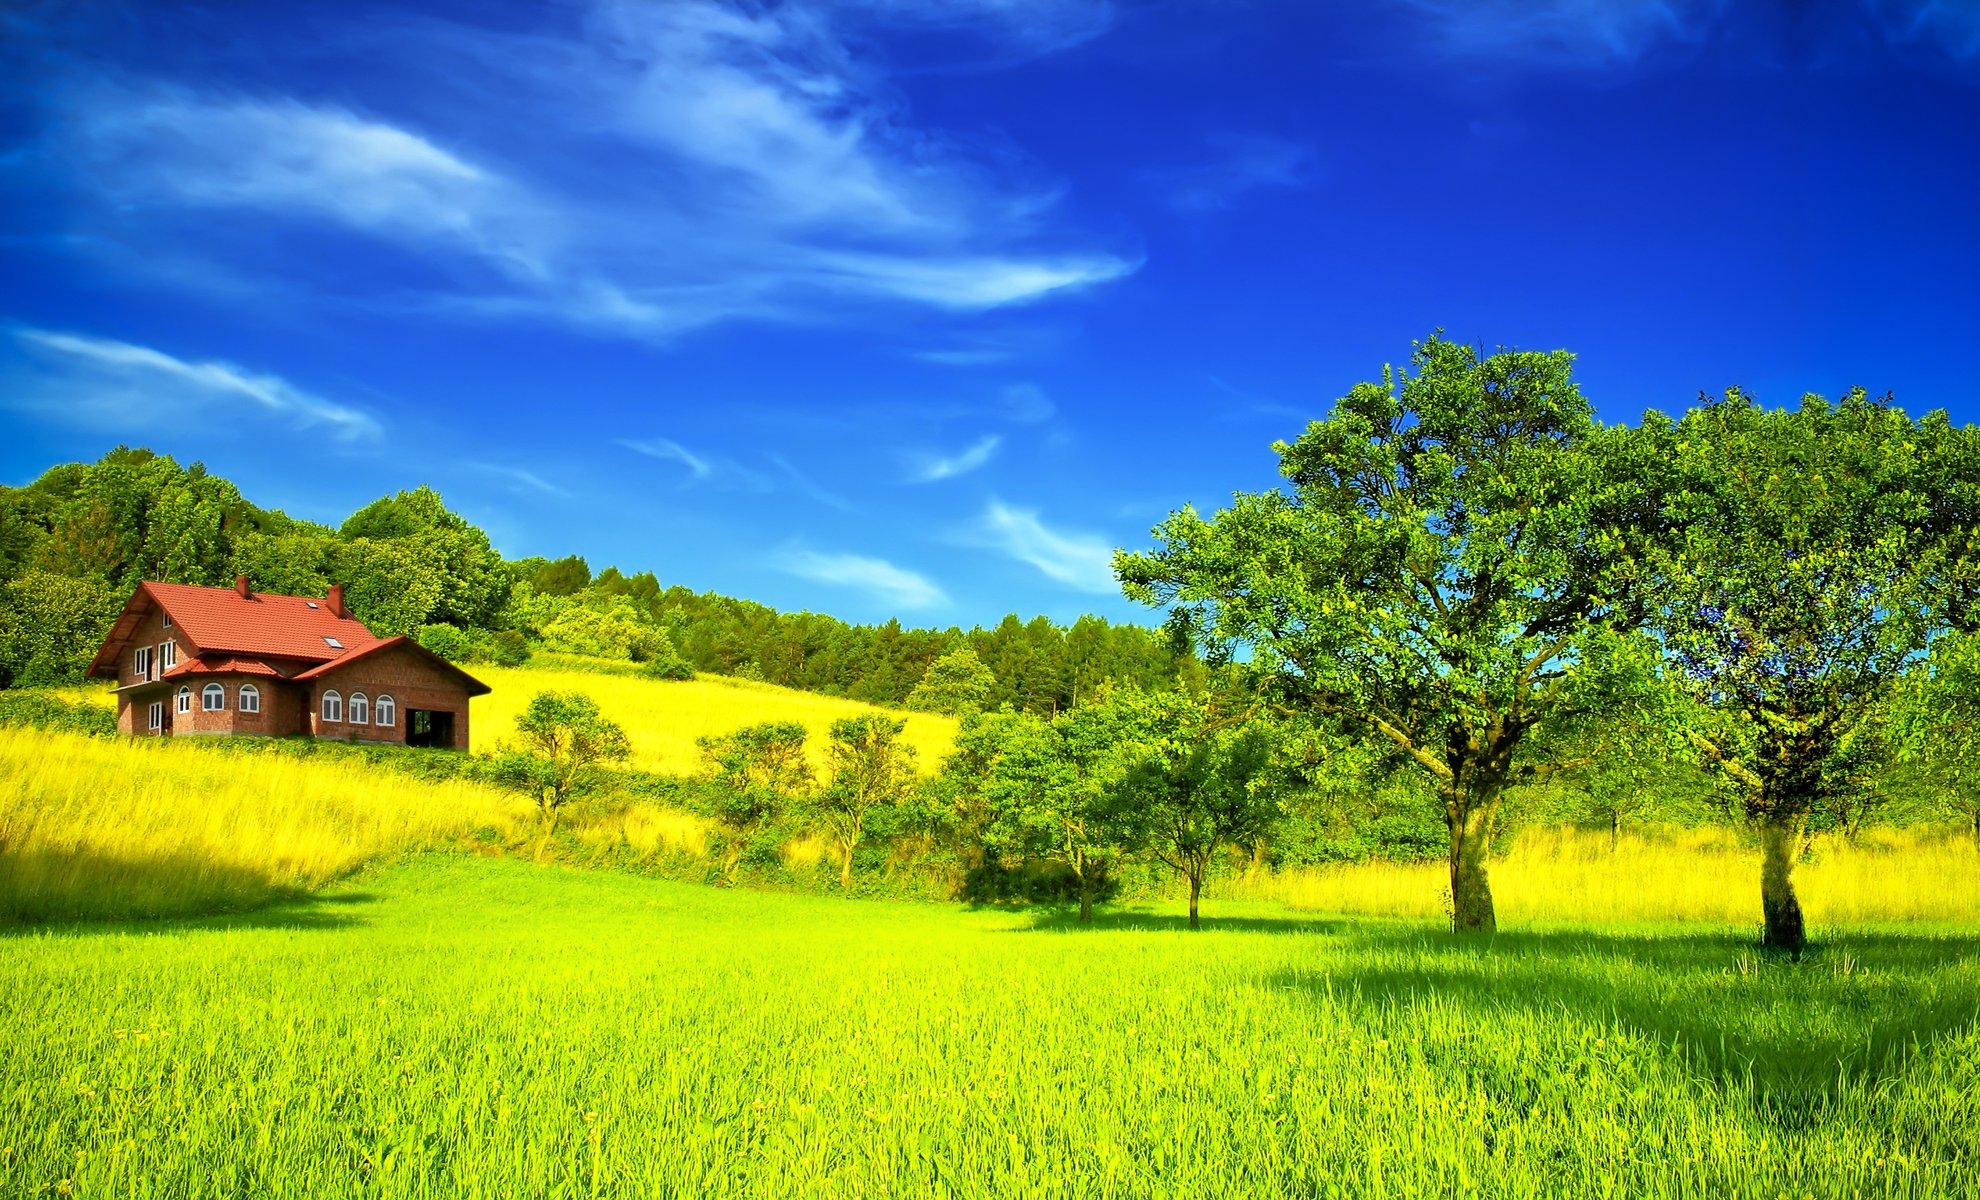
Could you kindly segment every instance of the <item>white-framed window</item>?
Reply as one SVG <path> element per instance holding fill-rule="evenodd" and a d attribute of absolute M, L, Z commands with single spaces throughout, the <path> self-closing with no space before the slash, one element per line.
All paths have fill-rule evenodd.
<path fill-rule="evenodd" d="M 150 731 L 159 732 L 164 728 L 165 714 L 165 705 L 163 701 L 154 701 L 149 706 L 148 718 Z"/>
<path fill-rule="evenodd" d="M 190 686 L 181 686 L 176 693 L 176 712 L 183 714 L 192 712 L 192 692 Z"/>
<path fill-rule="evenodd" d="M 349 700 L 348 718 L 351 723 L 358 724 L 367 724 L 370 720 L 370 707 L 368 698 L 363 692 L 353 693 Z"/>
<path fill-rule="evenodd" d="M 161 612 L 162 628 L 167 629 L 173 628 L 173 622 L 169 614 Z"/>
<path fill-rule="evenodd" d="M 239 690 L 238 707 L 241 713 L 259 713 L 260 707 L 258 688 L 254 685 L 244 683 Z"/>
<path fill-rule="evenodd" d="M 335 691 L 328 691 L 323 694 L 321 704 L 321 718 L 326 721 L 339 722 L 343 721 L 343 707 L 341 695 Z"/>
<path fill-rule="evenodd" d="M 374 719 L 376 725 L 386 727 L 394 726 L 396 722 L 396 708 L 394 698 L 388 694 L 384 694 L 377 697 L 374 706 Z"/>
<path fill-rule="evenodd" d="M 153 649 L 149 646 L 139 646 L 134 652 L 133 669 L 134 677 L 141 681 L 150 679 L 153 661 Z"/>
<path fill-rule="evenodd" d="M 212 683 L 204 686 L 201 693 L 202 711 L 224 711 L 225 705 L 225 691 L 223 686 L 217 683 Z"/>
<path fill-rule="evenodd" d="M 161 671 L 172 669 L 176 664 L 176 642 L 171 639 L 159 645 L 159 663 Z"/>

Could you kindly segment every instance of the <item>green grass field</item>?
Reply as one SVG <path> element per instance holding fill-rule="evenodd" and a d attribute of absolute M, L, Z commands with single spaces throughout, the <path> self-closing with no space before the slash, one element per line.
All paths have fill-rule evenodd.
<path fill-rule="evenodd" d="M 1837 930 L 1802 964 L 1760 961 L 1745 930 L 1673 925 L 1508 933 L 1489 948 L 1454 942 L 1427 922 L 1327 919 L 1254 905 L 1192 936 L 1166 908 L 1110 913 L 1089 930 L 1059 916 L 727 891 L 460 855 L 418 855 L 361 875 L 302 904 L 165 926 L 71 926 L 6 936 L 0 956 L 0 1194 L 11 1196 L 1614 1196 L 1962 1196 L 1980 1192 L 1980 965 L 1970 929 Z"/>

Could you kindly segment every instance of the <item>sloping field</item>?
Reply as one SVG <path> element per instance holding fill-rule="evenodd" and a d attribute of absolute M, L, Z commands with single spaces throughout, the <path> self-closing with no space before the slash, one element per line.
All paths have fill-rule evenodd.
<path fill-rule="evenodd" d="M 1262 906 L 1190 934 L 1171 909 L 1105 915 L 1089 930 L 1026 914 L 743 892 L 461 856 L 422 856 L 344 884 L 315 904 L 135 933 L 96 928 L 9 939 L 0 956 L 0 1194 L 97 1196 L 1076 1197 L 1957 1197 L 1980 1193 L 1979 943 L 1967 933 L 1843 931 L 1801 964 L 1756 958 L 1747 933 L 1676 926 L 1501 935 L 1488 949 L 1420 922 L 1302 919 Z"/>
<path fill-rule="evenodd" d="M 196 740 L 99 738 L 0 728 L 0 925 L 12 920 L 167 916 L 253 907 L 322 886 L 376 856 L 450 842 L 482 827 L 514 832 L 530 820 L 528 803 L 520 797 L 462 781 L 428 783 L 382 772 L 360 763 L 296 759 L 278 754 L 219 754 Z"/>
<path fill-rule="evenodd" d="M 592 695 L 607 716 L 624 726 L 633 745 L 635 767 L 660 772 L 689 775 L 701 767 L 695 739 L 762 722 L 795 720 L 809 731 L 808 750 L 814 765 L 822 767 L 830 724 L 839 719 L 879 710 L 907 720 L 907 741 L 916 749 L 921 770 L 933 771 L 950 749 L 956 729 L 955 720 L 937 715 L 881 710 L 861 702 L 717 676 L 701 676 L 689 681 L 663 681 L 622 675 L 529 666 L 514 669 L 479 664 L 468 669 L 495 690 L 473 702 L 471 736 L 476 752 L 491 751 L 500 739 L 513 735 L 515 718 L 538 690 L 571 690 Z"/>

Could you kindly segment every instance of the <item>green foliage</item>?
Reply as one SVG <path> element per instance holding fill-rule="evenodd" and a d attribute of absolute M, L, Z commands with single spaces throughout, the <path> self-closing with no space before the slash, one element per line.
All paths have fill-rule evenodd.
<path fill-rule="evenodd" d="M 1450 836 L 1456 926 L 1489 931 L 1495 924 L 1484 860 L 1505 788 L 1542 777 L 1560 765 L 1537 757 L 1529 733 L 1611 709 L 1645 674 L 1644 652 L 1621 635 L 1641 619 L 1636 560 L 1656 510 L 1644 481 L 1651 460 L 1626 430 L 1603 429 L 1575 385 L 1568 353 L 1501 352 L 1487 356 L 1435 337 L 1416 346 L 1410 373 L 1385 370 L 1382 382 L 1359 384 L 1295 442 L 1275 445 L 1291 490 L 1244 494 L 1208 521 L 1185 508 L 1157 527 L 1158 551 L 1118 555 L 1115 565 L 1130 598 L 1170 608 L 1171 628 L 1226 660 L 1243 645 L 1262 691 L 1306 711 L 1345 720 L 1409 757 L 1438 787 Z"/>
<path fill-rule="evenodd" d="M 580 692 L 543 691 L 536 694 L 515 721 L 520 747 L 498 756 L 497 778 L 501 782 L 534 797 L 546 828 L 554 828 L 559 811 L 575 795 L 597 780 L 599 767 L 608 762 L 630 759 L 631 746 L 623 729 L 602 715 L 595 700 Z"/>
<path fill-rule="evenodd" d="M 0 727 L 13 727 L 81 734 L 87 736 L 108 736 L 116 733 L 116 714 L 112 708 L 83 701 L 75 701 L 47 691 L 24 689 L 0 689 Z"/>
<path fill-rule="evenodd" d="M 731 880 L 743 856 L 759 836 L 812 784 L 812 770 L 804 755 L 806 732 L 802 723 L 794 722 L 762 722 L 718 736 L 698 738 L 706 778 L 717 785 L 712 815 L 726 828 L 730 840 L 724 856 L 723 874 Z"/>
<path fill-rule="evenodd" d="M 503 629 L 495 632 L 490 639 L 489 657 L 495 664 L 506 667 L 517 667 L 526 664 L 530 657 L 530 651 L 526 640 L 519 630 Z"/>
<path fill-rule="evenodd" d="M 120 610 L 123 598 L 95 577 L 72 577 L 32 568 L 16 578 L 0 585 L 0 687 L 55 684 L 80 680 Z"/>
<path fill-rule="evenodd" d="M 1202 694 L 1176 690 L 1154 694 L 1117 691 L 1105 702 L 1123 707 L 1135 742 L 1121 787 L 1137 845 L 1184 878 L 1189 888 L 1190 928 L 1199 928 L 1199 902 L 1205 878 L 1220 854 L 1232 846 L 1263 842 L 1280 813 L 1275 794 L 1283 776 L 1279 761 L 1287 740 L 1283 731 L 1262 717 L 1221 711 Z"/>
<path fill-rule="evenodd" d="M 476 648 L 474 640 L 468 633 L 454 626 L 443 624 L 422 625 L 414 632 L 413 639 L 421 647 L 451 663 L 462 663 L 474 656 Z"/>
<path fill-rule="evenodd" d="M 917 781 L 914 748 L 901 739 L 907 724 L 875 712 L 833 722 L 826 751 L 832 777 L 814 796 L 811 807 L 842 856 L 841 887 L 851 886 L 854 854 L 872 832 L 884 837 L 901 833 L 901 812 Z"/>
<path fill-rule="evenodd" d="M 1679 422 L 1649 424 L 1671 476 L 1665 507 L 1674 535 L 1652 560 L 1657 587 L 1656 623 L 1678 682 L 1694 697 L 1703 716 L 1683 730 L 1690 743 L 1737 793 L 1744 817 L 1759 828 L 1769 852 L 1762 884 L 1769 943 L 1799 952 L 1805 934 L 1790 874 L 1800 837 L 1811 816 L 1834 809 L 1836 799 L 1858 791 L 1895 756 L 1886 712 L 1903 677 L 1941 636 L 1969 616 L 1975 566 L 1972 515 L 1980 505 L 1980 439 L 1972 427 L 1954 429 L 1940 413 L 1918 420 L 1857 390 L 1833 404 L 1811 394 L 1794 410 L 1767 410 L 1737 390 L 1690 410 Z"/>
<path fill-rule="evenodd" d="M 663 633 L 642 622 L 631 606 L 622 602 L 609 602 L 596 607 L 580 603 L 566 604 L 541 630 L 542 647 L 549 651 L 628 661 L 651 661 L 662 646 L 672 650 Z"/>
<path fill-rule="evenodd" d="M 972 647 L 963 646 L 935 660 L 906 699 L 905 707 L 919 711 L 928 711 L 957 716 L 982 710 L 988 697 L 997 685 L 996 675 L 982 663 Z"/>

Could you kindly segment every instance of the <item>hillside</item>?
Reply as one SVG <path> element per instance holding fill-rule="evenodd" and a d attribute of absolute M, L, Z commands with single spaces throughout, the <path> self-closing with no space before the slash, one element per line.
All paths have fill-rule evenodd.
<path fill-rule="evenodd" d="M 468 669 L 495 690 L 473 702 L 471 737 L 475 752 L 489 752 L 514 730 L 514 719 L 536 692 L 543 690 L 579 691 L 595 698 L 605 715 L 624 726 L 632 743 L 636 768 L 670 774 L 692 774 L 700 766 L 696 738 L 767 721 L 798 721 L 808 729 L 808 750 L 814 766 L 823 768 L 825 744 L 833 721 L 880 710 L 907 721 L 907 740 L 916 750 L 921 770 L 933 772 L 950 749 L 958 725 L 954 718 L 879 708 L 858 701 L 810 693 L 760 682 L 705 675 L 689 681 L 666 681 L 572 669 L 561 665 L 508 668 L 477 664 Z"/>

